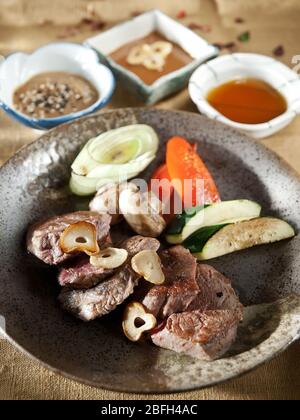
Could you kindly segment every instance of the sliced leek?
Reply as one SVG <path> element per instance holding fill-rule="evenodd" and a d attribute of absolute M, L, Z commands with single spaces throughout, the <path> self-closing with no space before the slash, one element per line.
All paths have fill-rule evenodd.
<path fill-rule="evenodd" d="M 146 169 L 155 158 L 158 149 L 159 141 L 157 134 L 150 126 L 138 124 L 124 127 L 108 131 L 89 141 L 87 143 L 77 157 L 72 165 L 72 174 L 70 184 L 70 188 L 74 194 L 83 196 L 92 194 L 96 192 L 98 188 L 108 182 L 122 182 L 133 178 Z"/>
<path fill-rule="evenodd" d="M 94 169 L 88 173 L 87 178 L 97 178 L 106 177 L 110 178 L 112 177 L 116 178 L 118 177 L 122 177 L 127 174 L 129 180 L 131 176 L 132 177 L 137 175 L 147 168 L 151 162 L 155 159 L 155 155 L 151 154 L 148 152 L 129 162 L 130 163 L 118 164 L 108 164 L 99 166 Z"/>

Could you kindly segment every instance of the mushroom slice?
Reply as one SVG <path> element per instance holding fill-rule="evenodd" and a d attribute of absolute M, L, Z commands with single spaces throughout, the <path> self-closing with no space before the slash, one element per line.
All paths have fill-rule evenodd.
<path fill-rule="evenodd" d="M 151 283 L 157 285 L 162 285 L 165 281 L 165 276 L 162 270 L 161 260 L 156 252 L 150 250 L 142 251 L 133 257 L 131 261 L 132 269 L 146 280 Z"/>
<path fill-rule="evenodd" d="M 152 198 L 153 194 L 146 193 L 142 194 L 138 192 L 131 191 L 127 189 L 120 194 L 119 206 L 120 210 L 127 222 L 135 232 L 142 236 L 155 238 L 160 236 L 166 227 L 166 223 L 162 215 L 162 211 L 156 203 L 152 203 Z"/>
<path fill-rule="evenodd" d="M 157 321 L 155 317 L 151 314 L 147 313 L 143 305 L 136 302 L 132 302 L 126 307 L 123 319 L 122 325 L 124 333 L 129 340 L 135 342 L 140 340 L 144 332 L 149 331 L 156 327 Z"/>
<path fill-rule="evenodd" d="M 120 184 L 116 183 L 110 183 L 104 186 L 99 189 L 96 195 L 90 203 L 90 210 L 97 212 L 101 214 L 109 214 L 112 216 L 112 220 L 111 224 L 115 225 L 122 221 L 124 217 L 120 214 L 119 205 L 119 198 L 120 194 L 123 190 L 127 188 L 133 191 L 138 192 L 138 187 L 133 183 L 129 183 L 125 182 Z"/>
<path fill-rule="evenodd" d="M 101 251 L 98 255 L 92 256 L 91 255 L 90 262 L 92 266 L 99 268 L 110 269 L 114 269 L 119 267 L 123 265 L 126 261 L 128 257 L 128 252 L 124 249 L 112 248 L 108 248 Z"/>
<path fill-rule="evenodd" d="M 83 252 L 90 256 L 98 254 L 101 251 L 97 242 L 97 234 L 95 225 L 87 222 L 82 221 L 70 225 L 65 229 L 61 236 L 60 241 L 60 246 L 62 250 L 65 254 L 71 254 L 76 253 Z"/>

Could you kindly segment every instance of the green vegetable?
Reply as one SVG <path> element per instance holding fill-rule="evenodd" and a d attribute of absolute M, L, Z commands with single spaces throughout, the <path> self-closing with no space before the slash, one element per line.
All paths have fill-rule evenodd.
<path fill-rule="evenodd" d="M 295 236 L 295 231 L 289 224 L 284 221 L 278 219 L 265 217 L 226 226 L 216 231 L 208 240 L 199 252 L 198 250 L 192 253 L 200 260 L 209 260 L 215 258 L 238 251 L 253 247 L 259 245 L 267 244 L 291 238 Z M 202 247 L 202 241 L 200 245 L 198 249 Z M 197 249 L 197 247 L 192 248 Z"/>
<path fill-rule="evenodd" d="M 180 244 L 195 232 L 204 227 L 234 223 L 259 217 L 261 213 L 261 206 L 253 201 L 245 200 L 235 200 L 231 201 L 225 201 L 207 206 L 193 208 L 189 215 L 186 211 L 181 215 L 175 219 L 174 225 L 171 225 L 166 237 L 167 241 L 171 244 Z"/>
<path fill-rule="evenodd" d="M 191 251 L 191 253 L 195 254 L 196 253 L 200 253 L 203 249 L 208 240 L 216 233 L 220 230 L 225 226 L 227 225 L 218 225 L 214 226 L 206 227 L 200 229 L 183 242 L 183 246 Z"/>
<path fill-rule="evenodd" d="M 172 223 L 171 224 L 168 230 L 168 235 L 177 235 L 181 233 L 186 225 L 187 225 L 188 221 L 194 217 L 199 211 L 203 209 L 203 206 L 196 206 L 198 207 L 193 207 L 189 209 L 184 210 L 182 214 L 178 215 L 176 215 L 176 217 Z M 204 206 L 207 207 L 209 206 Z"/>

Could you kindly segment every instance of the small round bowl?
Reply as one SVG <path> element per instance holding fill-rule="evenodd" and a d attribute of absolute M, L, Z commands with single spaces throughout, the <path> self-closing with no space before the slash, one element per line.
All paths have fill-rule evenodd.
<path fill-rule="evenodd" d="M 52 43 L 40 48 L 31 54 L 17 53 L 8 56 L 0 65 L 0 105 L 6 113 L 24 125 L 35 129 L 46 130 L 67 122 L 77 119 L 95 112 L 107 105 L 113 94 L 115 87 L 115 80 L 113 75 L 109 68 L 99 63 L 98 55 L 90 48 L 78 44 L 68 43 Z M 13 94 L 18 87 L 37 74 L 56 71 L 63 72 L 67 72 L 80 75 L 92 83 L 99 93 L 99 100 L 91 106 L 81 111 L 54 118 L 40 119 L 32 118 L 16 110 L 13 104 Z"/>
<path fill-rule="evenodd" d="M 270 57 L 261 55 L 246 53 L 238 53 L 222 56 L 202 65 L 195 71 L 190 80 L 189 85 L 189 91 L 191 99 L 196 105 L 201 113 L 214 120 L 218 120 L 255 138 L 262 138 L 267 137 L 279 131 L 288 125 L 300 112 L 300 79 L 296 73 L 286 66 Z M 210 90 L 226 82 L 239 78 L 253 78 L 263 80 L 272 86 L 283 95 L 287 102 L 287 111 L 276 118 L 265 123 L 259 124 L 244 124 L 232 121 L 220 113 L 207 102 L 207 95 Z"/>

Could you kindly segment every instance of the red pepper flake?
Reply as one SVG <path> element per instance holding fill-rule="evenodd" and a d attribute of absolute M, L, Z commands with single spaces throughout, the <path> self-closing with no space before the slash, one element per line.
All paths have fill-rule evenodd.
<path fill-rule="evenodd" d="M 102 30 L 106 25 L 106 23 L 104 21 L 100 20 L 97 20 L 93 21 L 91 25 L 91 29 L 94 31 Z"/>
<path fill-rule="evenodd" d="M 238 16 L 235 20 L 235 23 L 240 24 L 246 23 L 245 22 L 245 20 L 243 18 L 239 17 Z"/>
<path fill-rule="evenodd" d="M 95 21 L 91 18 L 86 18 L 88 17 L 84 18 L 81 20 L 82 25 L 83 24 L 86 25 L 90 25 Z"/>
<path fill-rule="evenodd" d="M 205 33 L 208 33 L 212 31 L 212 27 L 210 25 L 206 24 L 200 24 L 193 22 L 188 25 L 189 29 L 194 30 L 199 30 Z"/>
<path fill-rule="evenodd" d="M 214 43 L 213 45 L 217 48 L 221 50 L 228 49 L 230 50 L 235 48 L 236 47 L 236 43 L 234 42 L 229 42 L 227 43 Z"/>
<path fill-rule="evenodd" d="M 74 26 L 70 27 L 65 28 L 65 30 L 57 35 L 57 38 L 60 39 L 64 39 L 73 37 L 79 34 L 80 32 L 79 28 Z"/>
<path fill-rule="evenodd" d="M 134 11 L 131 13 L 131 17 L 137 17 L 141 15 L 142 14 L 144 13 L 141 11 Z"/>
<path fill-rule="evenodd" d="M 285 53 L 285 50 L 283 46 L 281 45 L 277 46 L 273 51 L 273 54 L 278 57 L 282 57 Z"/>
<path fill-rule="evenodd" d="M 186 14 L 187 16 L 185 9 L 184 11 L 183 9 L 179 11 L 177 15 L 178 20 L 179 19 L 182 19 L 186 17 Z"/>
<path fill-rule="evenodd" d="M 40 23 L 39 21 L 39 26 L 46 26 L 50 25 L 49 26 L 54 24 L 53 20 L 47 19 L 42 20 Z"/>
<path fill-rule="evenodd" d="M 106 23 L 103 21 L 99 19 L 95 19 L 87 17 L 81 20 L 81 25 L 88 25 L 92 31 L 96 31 L 101 30 L 106 26 Z"/>

